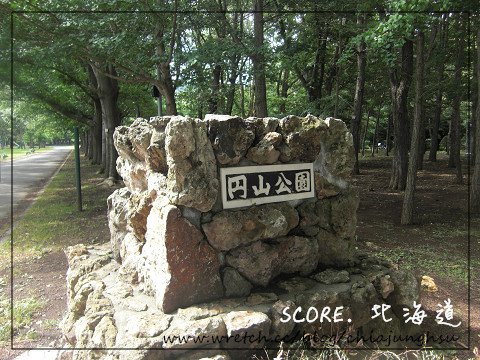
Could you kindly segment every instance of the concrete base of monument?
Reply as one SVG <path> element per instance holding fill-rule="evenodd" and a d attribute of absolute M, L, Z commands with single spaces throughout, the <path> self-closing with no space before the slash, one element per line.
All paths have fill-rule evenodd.
<path fill-rule="evenodd" d="M 331 347 L 334 343 L 343 348 L 352 348 L 358 345 L 358 333 L 368 337 L 372 330 L 379 336 L 402 332 L 404 306 L 411 308 L 413 303 L 418 297 L 418 282 L 412 275 L 395 269 L 381 260 L 358 256 L 353 267 L 340 270 L 330 269 L 317 272 L 308 277 L 293 276 L 278 278 L 265 288 L 254 288 L 248 297 L 226 298 L 179 309 L 167 315 L 157 308 L 154 297 L 145 294 L 142 283 L 136 283 L 127 277 L 122 276 L 119 265 L 113 258 L 109 243 L 96 247 L 77 245 L 68 249 L 69 269 L 67 276 L 68 296 L 68 311 L 62 323 L 63 334 L 68 345 L 76 349 L 87 349 L 73 351 L 73 359 L 197 359 L 201 358 L 224 359 L 235 359 L 235 351 L 252 351 L 264 348 L 272 349 L 287 348 L 290 344 L 308 339 L 319 347 Z M 380 315 L 382 307 L 389 310 Z M 384 342 L 377 347 L 387 347 Z"/>

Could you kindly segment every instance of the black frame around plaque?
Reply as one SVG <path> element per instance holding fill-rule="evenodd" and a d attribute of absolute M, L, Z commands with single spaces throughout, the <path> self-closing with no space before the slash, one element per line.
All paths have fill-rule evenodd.
<path fill-rule="evenodd" d="M 313 163 L 299 163 L 297 164 L 263 165 L 255 166 L 220 168 L 220 176 L 223 208 L 225 209 L 257 205 L 262 204 L 279 202 L 311 198 L 315 197 L 314 180 Z M 237 184 L 233 192 L 230 185 L 235 181 Z M 302 185 L 298 186 L 297 181 L 299 177 Z M 245 185 L 238 185 L 243 181 Z"/>

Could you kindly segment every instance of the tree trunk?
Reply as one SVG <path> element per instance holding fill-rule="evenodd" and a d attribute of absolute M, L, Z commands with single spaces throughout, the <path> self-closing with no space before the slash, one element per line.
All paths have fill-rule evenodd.
<path fill-rule="evenodd" d="M 310 69 L 301 69 L 295 62 L 291 68 L 300 81 L 308 96 L 309 103 L 314 103 L 316 108 L 318 109 L 320 104 L 320 100 L 322 96 L 322 90 L 324 74 L 326 49 L 327 43 L 325 38 L 327 37 L 327 31 L 324 31 L 327 27 L 318 15 L 315 26 L 317 30 L 317 42 L 315 58 L 313 65 L 308 67 Z M 288 54 L 294 50 L 292 46 L 292 38 L 288 33 L 286 23 L 282 18 L 279 18 L 279 31 L 284 43 L 285 50 Z M 277 9 L 281 12 L 281 7 Z"/>
<path fill-rule="evenodd" d="M 334 114 L 334 118 L 337 118 L 338 116 L 339 97 L 339 83 L 340 79 L 339 75 L 341 68 L 339 64 L 337 71 L 337 75 L 335 81 L 335 97 Z"/>
<path fill-rule="evenodd" d="M 474 213 L 480 213 L 480 125 L 480 82 L 477 78 L 477 97 L 475 113 L 475 122 L 476 124 L 475 129 L 474 140 L 475 144 L 474 148 L 475 150 L 473 168 L 473 172 L 471 184 L 470 195 L 470 201 L 471 211 Z M 480 75 L 480 28 L 477 28 L 476 39 L 476 53 L 477 57 L 476 66 L 477 75 Z"/>
<path fill-rule="evenodd" d="M 177 115 L 177 110 L 175 96 L 175 86 L 172 79 L 170 69 L 170 58 L 171 54 L 167 54 L 164 42 L 164 34 L 165 30 L 163 24 L 157 23 L 157 30 L 155 35 L 156 39 L 156 53 L 160 60 L 157 64 L 157 69 L 159 76 L 156 85 L 161 95 L 165 97 L 166 115 Z M 169 49 L 171 53 L 174 49 Z M 174 20 L 174 29 L 176 25 Z"/>
<path fill-rule="evenodd" d="M 462 185 L 463 179 L 461 165 L 460 150 L 461 146 L 460 125 L 461 120 L 460 117 L 461 95 L 462 68 L 463 64 L 463 59 L 464 43 L 461 35 L 457 42 L 457 55 L 455 63 L 455 69 L 453 81 L 453 88 L 457 90 L 453 93 L 452 106 L 452 111 L 449 136 L 450 140 L 450 145 L 449 166 L 451 161 L 456 170 L 456 182 Z M 459 26 L 462 27 L 461 23 Z"/>
<path fill-rule="evenodd" d="M 327 29 L 327 26 L 318 26 L 317 42 L 317 48 L 314 65 L 313 66 L 312 73 L 307 84 L 307 91 L 309 98 L 309 102 L 313 103 L 315 104 L 315 108 L 320 109 L 320 102 L 322 98 L 322 91 L 325 74 L 325 69 L 326 47 L 327 43 L 326 39 L 328 36 L 328 30 L 322 31 L 323 28 Z M 318 19 L 318 24 L 325 24 Z"/>
<path fill-rule="evenodd" d="M 79 135 L 80 147 L 83 152 L 84 156 L 88 158 L 89 146 L 87 138 L 88 136 L 88 129 L 87 131 L 81 132 Z"/>
<path fill-rule="evenodd" d="M 332 59 L 332 63 L 331 63 L 325 83 L 325 90 L 326 96 L 331 96 L 335 79 L 337 75 L 337 71 L 338 67 L 337 63 L 341 54 L 341 44 L 340 42 L 336 45 L 334 55 Z"/>
<path fill-rule="evenodd" d="M 470 142 L 469 141 L 470 149 L 470 163 L 473 164 L 475 163 L 475 159 L 476 149 L 477 144 L 475 140 L 475 134 L 477 125 L 476 116 L 476 109 L 478 105 L 478 96 L 476 92 L 476 91 L 472 91 L 471 97 L 472 96 L 473 97 L 472 102 L 472 109 L 471 120 L 469 126 L 469 133 L 468 131 Z M 477 86 L 477 82 L 475 81 L 472 83 L 476 90 Z"/>
<path fill-rule="evenodd" d="M 440 53 L 440 62 L 437 71 L 437 76 L 436 81 L 437 89 L 435 99 L 435 108 L 431 131 L 430 130 L 431 143 L 429 155 L 429 161 L 435 162 L 437 159 L 437 154 L 439 147 L 440 140 L 439 137 L 439 131 L 442 109 L 443 87 L 444 76 L 446 56 L 446 41 L 447 37 L 448 17 L 442 15 L 442 24 L 441 28 L 439 49 Z"/>
<path fill-rule="evenodd" d="M 391 141 L 390 136 L 391 138 L 392 119 L 392 114 L 390 111 L 388 118 L 387 130 L 385 148 L 386 146 L 386 156 L 389 156 L 389 152 L 391 148 Z"/>
<path fill-rule="evenodd" d="M 378 132 L 380 116 L 380 107 L 378 110 L 375 127 L 373 140 L 372 143 L 371 156 L 373 157 L 375 153 L 376 147 L 377 149 L 378 136 Z"/>
<path fill-rule="evenodd" d="M 229 78 L 229 85 L 228 90 L 226 95 L 226 99 L 225 114 L 231 115 L 233 110 L 235 95 L 236 80 L 238 75 L 238 64 L 240 60 L 239 57 L 234 57 L 231 62 L 232 68 L 231 67 L 231 72 Z"/>
<path fill-rule="evenodd" d="M 92 164 L 97 165 L 102 165 L 102 154 L 104 150 L 103 141 L 103 129 L 102 108 L 98 93 L 92 96 L 93 104 L 93 111 L 94 111 L 92 124 L 91 128 L 91 132 L 92 152 Z M 89 79 L 90 86 L 98 91 L 98 86 L 95 74 L 92 66 L 88 64 L 87 68 Z"/>
<path fill-rule="evenodd" d="M 455 111 L 455 102 L 453 99 L 452 104 L 452 113 L 449 125 L 448 140 L 447 152 L 449 156 L 448 161 L 448 167 L 451 168 L 455 168 L 455 149 L 456 143 L 455 145 L 456 138 L 455 119 L 454 121 L 456 114 L 454 113 Z"/>
<path fill-rule="evenodd" d="M 263 52 L 264 32 L 263 5 L 263 0 L 253 0 L 254 10 L 256 11 L 254 14 L 254 42 L 255 50 L 251 56 L 253 68 L 255 87 L 255 91 L 254 108 L 255 116 L 264 118 L 268 116 L 266 92 L 265 60 Z"/>
<path fill-rule="evenodd" d="M 244 86 L 243 82 L 241 82 L 240 87 L 240 110 L 242 118 L 245 118 L 245 95 Z"/>
<path fill-rule="evenodd" d="M 419 150 L 418 161 L 417 170 L 423 170 L 423 166 L 424 156 L 426 151 L 426 147 L 425 143 L 426 139 L 425 132 L 425 119 L 422 118 L 420 121 L 419 140 Z"/>
<path fill-rule="evenodd" d="M 121 120 L 117 102 L 118 99 L 119 89 L 117 80 L 107 76 L 106 74 L 116 76 L 116 71 L 112 65 L 102 66 L 98 64 L 94 68 L 95 77 L 96 77 L 98 93 L 102 110 L 105 128 L 105 142 L 106 160 L 104 177 L 116 180 L 119 178 L 116 168 L 116 159 L 118 158 L 118 154 L 114 146 L 113 139 L 114 128 L 120 125 Z"/>
<path fill-rule="evenodd" d="M 168 65 L 168 70 L 164 69 L 164 70 L 160 72 L 166 74 L 168 71 L 168 75 L 164 75 L 170 77 L 167 81 L 162 78 L 160 89 L 160 93 L 165 97 L 165 105 L 166 115 L 177 115 L 177 110 L 175 96 L 175 90 L 172 79 L 169 74 L 169 67 Z M 165 65 L 161 67 L 166 67 Z"/>
<path fill-rule="evenodd" d="M 416 64 L 415 75 L 416 79 L 415 84 L 415 101 L 414 120 L 412 132 L 412 137 L 410 149 L 410 158 L 408 168 L 408 172 L 401 216 L 401 224 L 404 225 L 412 224 L 413 220 L 414 199 L 415 187 L 417 177 L 418 157 L 420 154 L 421 128 L 422 128 L 421 124 L 423 117 L 423 106 L 424 76 L 424 69 L 425 65 L 424 56 L 424 36 L 423 32 L 419 31 L 416 37 Z"/>
<path fill-rule="evenodd" d="M 337 60 L 335 71 L 335 97 L 334 114 L 334 118 L 337 118 L 338 113 L 339 99 L 339 85 L 340 81 L 341 65 L 340 65 Z M 341 39 L 339 34 L 339 57 L 343 50 L 343 42 L 342 37 Z"/>
<path fill-rule="evenodd" d="M 106 139 L 106 135 L 105 128 L 106 130 L 105 120 L 103 116 L 102 115 L 101 134 L 102 138 L 101 139 L 101 144 L 102 148 L 101 155 L 102 153 L 101 160 L 101 166 L 99 170 L 99 174 L 105 174 L 107 166 L 107 154 Z"/>
<path fill-rule="evenodd" d="M 248 116 L 254 116 L 255 114 L 255 106 L 254 108 L 255 100 L 255 86 L 253 82 L 250 83 L 249 94 L 249 95 L 248 114 L 247 112 Z"/>
<path fill-rule="evenodd" d="M 88 158 L 89 154 L 89 145 L 88 140 L 89 136 L 89 132 L 87 129 L 86 131 L 82 131 L 79 136 L 80 138 L 80 148 L 84 155 L 84 156 Z"/>
<path fill-rule="evenodd" d="M 370 111 L 368 111 L 367 114 L 367 118 L 362 139 L 362 158 L 365 154 L 365 149 L 366 137 L 368 132 L 369 122 L 370 115 Z M 358 155 L 357 153 L 357 157 L 358 159 Z"/>
<path fill-rule="evenodd" d="M 217 113 L 218 109 L 218 103 L 219 99 L 218 98 L 220 89 L 221 67 L 219 64 L 216 64 L 213 69 L 213 73 L 211 89 L 212 93 L 209 100 L 209 108 L 208 112 L 212 114 Z"/>
<path fill-rule="evenodd" d="M 402 47 L 401 56 L 402 63 L 400 73 L 398 75 L 396 69 L 392 69 L 390 73 L 390 79 L 392 99 L 392 111 L 395 144 L 394 149 L 394 155 L 392 161 L 392 174 L 389 186 L 392 190 L 404 190 L 406 182 L 408 161 L 408 112 L 407 108 L 408 104 L 408 92 L 411 84 L 413 69 L 413 44 L 412 40 L 406 40 Z"/>
<path fill-rule="evenodd" d="M 436 95 L 435 104 L 435 108 L 433 121 L 431 135 L 431 146 L 429 154 L 429 161 L 435 162 L 437 159 L 437 151 L 438 153 L 440 139 L 439 138 L 439 130 L 442 110 L 442 106 L 443 88 L 441 81 L 437 81 L 437 85 L 438 87 Z M 440 68 L 442 79 L 443 77 L 443 72 L 444 66 L 442 66 L 441 70 Z"/>
<path fill-rule="evenodd" d="M 315 108 L 320 109 L 320 101 L 322 97 L 322 90 L 324 79 L 325 68 L 326 46 L 327 41 L 326 40 L 327 34 L 326 26 L 322 26 L 324 23 L 318 16 L 316 25 L 317 29 L 317 42 L 315 58 L 310 74 L 306 71 L 301 71 L 298 66 L 294 66 L 295 73 L 305 89 L 307 93 L 309 102 L 314 104 Z M 286 37 L 284 30 L 281 29 L 282 36 L 288 49 L 291 47 L 291 39 Z"/>
<path fill-rule="evenodd" d="M 94 113 L 92 131 L 92 137 L 93 153 L 92 164 L 99 165 L 102 163 L 102 112 L 100 100 L 96 99 L 94 102 Z"/>
<path fill-rule="evenodd" d="M 239 54 L 231 55 L 230 62 L 230 68 L 231 70 L 229 78 L 229 87 L 226 96 L 226 101 L 225 114 L 232 114 L 234 104 L 236 87 L 236 80 L 241 70 L 239 65 L 241 60 L 241 56 Z M 243 30 L 244 14 L 235 13 L 233 16 L 233 32 L 232 37 L 235 44 L 241 47 L 241 37 L 244 31 Z M 222 10 L 226 10 L 226 3 L 224 3 Z M 241 84 L 243 81 L 240 74 L 239 80 Z M 228 20 L 224 17 L 225 21 Z"/>
<path fill-rule="evenodd" d="M 85 132 L 81 132 L 79 135 L 80 139 L 80 150 L 83 152 L 84 156 L 88 156 L 88 144 L 85 138 L 86 136 Z"/>
<path fill-rule="evenodd" d="M 93 160 L 94 149 L 93 148 L 93 133 L 92 128 L 91 126 L 85 134 L 85 136 L 88 146 L 88 152 L 87 157 L 89 160 Z"/>
<path fill-rule="evenodd" d="M 287 100 L 289 86 L 288 81 L 290 73 L 289 69 L 284 69 L 282 72 L 283 77 L 282 75 L 281 79 L 280 91 L 279 96 L 280 94 L 280 103 L 279 110 L 281 114 L 286 114 L 286 98 Z"/>
<path fill-rule="evenodd" d="M 354 174 L 360 174 L 358 160 L 360 133 L 359 133 L 362 115 L 363 99 L 364 96 L 365 82 L 366 55 L 365 50 L 365 43 L 362 39 L 357 48 L 357 76 L 354 101 L 354 112 L 351 123 L 351 131 L 353 138 L 354 150 L 355 156 L 354 171 L 353 169 Z M 364 19 L 364 15 L 359 15 L 357 19 L 357 25 L 362 26 Z M 362 157 L 364 154 L 364 145 L 363 143 L 362 152 Z M 366 129 L 368 129 L 368 119 L 367 121 L 367 125 Z"/>
<path fill-rule="evenodd" d="M 470 132 L 470 164 L 474 165 L 476 157 L 476 147 L 479 146 L 478 142 L 475 140 L 476 128 L 478 125 L 476 110 L 478 105 L 478 91 L 480 76 L 480 67 L 478 63 L 480 59 L 474 56 L 473 59 L 473 66 L 474 70 L 473 73 L 472 90 L 471 95 L 472 99 L 471 124 L 469 127 Z M 478 53 L 478 33 L 476 37 L 477 42 L 472 44 L 472 54 L 475 54 L 476 50 Z"/>

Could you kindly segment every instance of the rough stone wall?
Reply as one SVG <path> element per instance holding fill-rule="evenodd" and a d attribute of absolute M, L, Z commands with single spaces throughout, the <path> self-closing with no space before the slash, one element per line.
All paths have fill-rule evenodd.
<path fill-rule="evenodd" d="M 62 328 L 67 347 L 71 346 L 78 349 L 72 353 L 73 360 L 128 360 L 218 359 L 230 360 L 251 358 L 252 353 L 238 350 L 244 348 L 260 348 L 279 349 L 279 341 L 285 339 L 285 347 L 289 346 L 293 340 L 302 341 L 303 335 L 317 333 L 319 337 L 344 333 L 355 336 L 357 330 L 368 335 L 372 330 L 378 335 L 393 334 L 423 334 L 424 330 L 413 324 L 408 331 L 402 321 L 404 307 L 410 307 L 418 297 L 418 283 L 414 276 L 396 269 L 384 262 L 366 257 L 358 257 L 354 266 L 340 270 L 328 269 L 306 277 L 297 276 L 280 279 L 267 291 L 253 292 L 248 296 L 217 300 L 178 309 L 170 314 L 166 314 L 157 307 L 154 296 L 146 295 L 142 286 L 130 284 L 119 270 L 122 265 L 112 259 L 110 246 L 91 246 L 77 245 L 66 250 L 69 266 L 67 275 L 68 295 L 68 311 L 62 323 Z M 326 306 L 333 308 L 343 306 L 343 321 L 339 322 L 282 322 L 286 307 L 290 308 L 289 315 L 300 306 L 304 309 L 301 316 L 306 316 L 307 309 L 314 307 L 320 314 Z M 386 323 L 381 320 L 371 318 L 371 305 L 385 303 L 392 307 L 391 321 Z M 344 341 L 337 345 L 352 349 L 363 345 Z M 244 336 L 253 336 L 253 341 L 241 341 Z M 226 269 L 224 276 L 235 277 L 230 270 Z M 256 341 L 262 335 L 266 341 Z M 392 343 L 392 347 L 398 348 L 398 343 Z M 213 338 L 223 340 L 212 343 Z M 240 340 L 232 340 L 238 335 Z M 419 346 L 409 342 L 412 347 Z M 204 337 L 205 341 L 199 342 Z"/>
<path fill-rule="evenodd" d="M 242 118 L 208 114 L 204 120 L 178 116 L 138 119 L 130 126 L 117 128 L 113 138 L 119 154 L 117 167 L 127 187 L 115 191 L 108 199 L 111 244 L 115 259 L 121 263 L 119 272 L 133 284 L 141 284 L 146 294 L 155 296 L 159 309 L 167 313 L 186 306 L 222 297 L 248 296 L 253 287 L 265 287 L 280 274 L 293 274 L 307 275 L 318 269 L 352 266 L 358 195 L 349 183 L 353 164 L 353 145 L 351 135 L 342 121 L 331 118 L 324 120 L 310 115 L 306 117 L 289 116 L 282 119 L 270 118 Z M 222 209 L 219 180 L 219 167 L 277 164 L 307 163 L 314 162 L 316 198 L 227 210 Z"/>
<path fill-rule="evenodd" d="M 278 339 L 303 339 L 303 334 L 333 335 L 341 333 L 354 334 L 357 328 L 364 335 L 376 330 L 379 334 L 403 333 L 402 312 L 418 298 L 418 282 L 414 277 L 381 260 L 373 259 L 353 251 L 358 197 L 350 183 L 353 155 L 352 139 L 343 122 L 331 118 L 323 120 L 312 116 L 258 119 L 211 115 L 202 120 L 179 117 L 160 117 L 149 120 L 137 119 L 130 127 L 118 127 L 113 138 L 120 155 L 117 165 L 127 187 L 115 191 L 108 199 L 111 242 L 102 246 L 88 247 L 80 244 L 66 250 L 69 266 L 67 275 L 68 309 L 61 325 L 66 344 L 80 350 L 72 351 L 73 360 L 100 359 L 104 360 L 123 359 L 233 359 L 250 358 L 243 348 L 279 348 Z M 299 163 L 314 162 L 316 198 L 226 210 L 222 209 L 219 181 L 219 168 L 231 166 Z M 281 322 L 285 309 L 314 308 L 320 314 L 326 307 L 343 307 L 344 322 Z M 370 317 L 373 304 L 386 304 L 392 308 L 392 322 L 385 323 Z M 266 339 L 255 343 L 229 341 L 238 335 Z M 347 348 L 361 344 L 339 343 Z M 224 339 L 220 342 L 209 342 L 212 337 Z M 198 344 L 198 337 L 208 340 Z"/>

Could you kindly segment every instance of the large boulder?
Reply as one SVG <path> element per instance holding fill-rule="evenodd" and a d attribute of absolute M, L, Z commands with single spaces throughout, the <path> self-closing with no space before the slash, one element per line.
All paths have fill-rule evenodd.
<path fill-rule="evenodd" d="M 213 247 L 219 250 L 225 251 L 263 239 L 274 238 L 287 235 L 289 231 L 297 226 L 299 220 L 297 212 L 294 208 L 285 203 L 280 203 L 276 204 L 267 204 L 243 210 L 231 211 L 226 210 L 219 213 L 214 216 L 211 222 L 202 225 L 208 240 Z"/>
<path fill-rule="evenodd" d="M 217 199 L 219 184 L 217 177 L 217 170 L 213 151 L 207 136 L 207 132 L 206 123 L 197 119 L 178 117 L 172 117 L 165 129 L 166 136 L 165 141 L 166 153 L 168 168 L 167 182 L 168 196 L 171 204 L 188 206 L 204 212 L 209 211 Z"/>
<path fill-rule="evenodd" d="M 217 161 L 222 165 L 236 165 L 246 153 L 252 144 L 255 138 L 255 132 L 247 128 L 247 124 L 239 117 L 224 115 L 215 115 L 211 114 L 206 116 L 205 120 L 208 122 L 208 131 L 210 142 L 212 143 Z"/>
<path fill-rule="evenodd" d="M 288 116 L 280 120 L 279 131 L 283 137 L 283 143 L 280 149 L 280 161 L 285 162 L 314 162 L 320 152 L 322 140 L 327 130 L 327 124 L 321 119 L 309 115 L 304 118 L 293 116 Z"/>
<path fill-rule="evenodd" d="M 246 156 L 250 160 L 258 164 L 273 164 L 278 161 L 281 152 L 277 149 L 282 140 L 282 135 L 276 132 L 270 132 L 265 134 L 258 144 L 250 148 Z"/>
<path fill-rule="evenodd" d="M 318 251 L 318 245 L 315 239 L 297 236 L 288 236 L 267 242 L 259 241 L 247 246 L 236 249 L 229 252 L 226 257 L 226 262 L 251 282 L 258 285 L 265 286 L 274 278 L 278 275 L 282 274 L 292 274 L 298 272 L 305 275 L 310 273 L 317 267 Z"/>
<path fill-rule="evenodd" d="M 223 289 L 219 273 L 220 264 L 216 253 L 207 242 L 203 241 L 203 234 L 193 225 L 182 217 L 179 209 L 164 202 L 156 201 L 153 206 L 147 221 L 146 242 L 142 250 L 145 261 L 144 276 L 147 284 L 155 295 L 159 307 L 166 313 L 172 312 L 176 309 L 223 296 Z"/>

